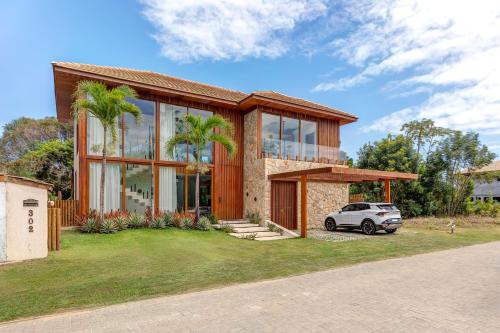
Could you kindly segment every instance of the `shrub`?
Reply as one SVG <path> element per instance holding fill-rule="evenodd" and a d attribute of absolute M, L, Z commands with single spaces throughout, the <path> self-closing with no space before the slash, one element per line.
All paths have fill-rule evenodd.
<path fill-rule="evenodd" d="M 165 212 L 163 215 L 163 223 L 165 227 L 171 227 L 175 226 L 174 221 L 174 215 L 170 212 Z"/>
<path fill-rule="evenodd" d="M 262 219 L 259 212 L 257 211 L 252 212 L 248 211 L 247 211 L 245 216 L 249 221 L 249 223 L 260 224 L 262 221 Z"/>
<path fill-rule="evenodd" d="M 210 222 L 212 224 L 216 224 L 218 223 L 218 219 L 216 215 L 212 213 L 210 213 L 206 215 L 206 217 Z"/>
<path fill-rule="evenodd" d="M 152 220 L 150 224 L 149 225 L 150 228 L 158 229 L 162 229 L 165 228 L 164 219 L 163 220 L 163 215 L 160 214 L 152 218 Z"/>
<path fill-rule="evenodd" d="M 128 217 L 124 216 L 119 216 L 114 219 L 115 226 L 117 231 L 119 231 L 126 230 L 128 226 Z"/>
<path fill-rule="evenodd" d="M 149 227 L 153 220 L 154 216 L 154 215 L 151 208 L 150 207 L 146 207 L 143 220 L 143 226 L 147 228 L 148 227 Z"/>
<path fill-rule="evenodd" d="M 145 225 L 145 220 L 143 216 L 136 213 L 131 213 L 128 220 L 128 228 L 133 229 L 143 228 Z"/>
<path fill-rule="evenodd" d="M 220 230 L 226 233 L 233 233 L 234 231 L 233 227 L 229 225 L 224 225 Z"/>
<path fill-rule="evenodd" d="M 201 216 L 196 225 L 196 229 L 198 230 L 207 231 L 211 229 L 211 222 L 209 218 L 205 216 Z"/>
<path fill-rule="evenodd" d="M 276 232 L 281 234 L 282 236 L 284 232 L 284 230 L 277 226 L 271 223 L 270 222 L 267 226 L 269 231 L 272 232 Z"/>
<path fill-rule="evenodd" d="M 109 219 L 104 219 L 104 221 L 100 224 L 99 231 L 100 233 L 109 234 L 114 233 L 118 230 L 117 229 L 115 225 L 115 219 L 113 219 L 107 218 Z"/>
<path fill-rule="evenodd" d="M 99 226 L 98 219 L 94 217 L 90 216 L 91 217 L 86 217 L 82 218 L 80 222 L 79 229 L 81 232 L 88 233 L 93 233 L 98 232 L 99 228 Z"/>
<path fill-rule="evenodd" d="M 190 218 L 192 217 L 185 216 L 180 219 L 180 225 L 181 229 L 189 229 L 193 228 L 193 225 L 194 219 Z"/>

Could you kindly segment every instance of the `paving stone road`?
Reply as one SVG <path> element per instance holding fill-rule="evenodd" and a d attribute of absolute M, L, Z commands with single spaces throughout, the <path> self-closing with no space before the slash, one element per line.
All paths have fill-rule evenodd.
<path fill-rule="evenodd" d="M 500 242 L 485 244 L 403 258 L 369 263 L 343 268 L 276 280 L 245 284 L 200 292 L 127 303 L 85 311 L 71 312 L 29 320 L 0 324 L 0 332 L 208 332 L 446 332 L 500 332 Z"/>

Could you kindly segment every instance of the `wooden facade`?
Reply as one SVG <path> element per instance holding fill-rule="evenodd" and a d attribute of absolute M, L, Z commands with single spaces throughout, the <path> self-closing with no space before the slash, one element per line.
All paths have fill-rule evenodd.
<path fill-rule="evenodd" d="M 244 117 L 246 113 L 257 109 L 259 114 L 257 128 L 260 136 L 260 116 L 263 111 L 301 119 L 317 121 L 317 144 L 337 148 L 340 144 L 339 126 L 354 121 L 356 117 L 343 113 L 328 112 L 325 107 L 321 109 L 314 106 L 301 106 L 296 104 L 295 100 L 288 102 L 281 100 L 272 101 L 268 98 L 244 98 L 240 104 L 233 97 L 227 99 L 204 95 L 197 91 L 192 93 L 148 84 L 141 82 L 81 71 L 53 64 L 54 73 L 55 91 L 58 118 L 62 121 L 73 121 L 71 113 L 72 95 L 78 82 L 83 79 L 100 81 L 111 87 L 126 83 L 138 92 L 139 98 L 155 102 L 156 125 L 155 144 L 157 151 L 153 160 L 118 157 L 107 157 L 109 163 L 121 163 L 123 171 L 126 163 L 131 163 L 151 166 L 154 174 L 154 188 L 156 193 L 159 186 L 159 167 L 164 166 L 177 167 L 181 172 L 188 164 L 184 162 L 168 161 L 161 161 L 158 149 L 161 144 L 160 139 L 159 113 L 160 103 L 164 103 L 210 111 L 229 120 L 235 127 L 234 139 L 238 146 L 237 155 L 229 159 L 226 152 L 218 143 L 214 145 L 213 163 L 209 165 L 212 177 L 212 210 L 219 218 L 232 219 L 243 217 L 243 159 Z M 89 213 L 89 163 L 101 161 L 100 156 L 88 156 L 87 151 L 87 119 L 82 114 L 75 122 L 76 149 L 75 154 L 75 182 L 80 214 Z M 158 195 L 154 195 L 154 207 L 158 207 Z M 123 185 L 125 188 L 125 172 L 122 172 Z M 125 203 L 125 191 L 123 191 L 122 208 Z"/>

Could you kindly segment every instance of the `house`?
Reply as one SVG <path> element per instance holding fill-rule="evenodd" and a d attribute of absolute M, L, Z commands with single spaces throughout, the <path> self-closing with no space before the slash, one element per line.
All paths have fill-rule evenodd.
<path fill-rule="evenodd" d="M 473 173 L 474 185 L 474 189 L 473 193 L 471 197 L 472 200 L 484 200 L 491 197 L 494 201 L 500 202 L 500 160 L 497 160 L 486 166 L 482 168 L 477 170 Z M 487 173 L 491 176 L 486 180 L 474 175 L 485 174 L 483 173 Z"/>
<path fill-rule="evenodd" d="M 212 211 L 221 219 L 241 219 L 247 211 L 258 212 L 265 218 L 292 229 L 321 226 L 327 213 L 340 208 L 348 202 L 348 183 L 364 181 L 384 181 L 386 185 L 386 200 L 390 201 L 390 180 L 415 179 L 417 175 L 348 168 L 345 164 L 345 157 L 340 148 L 340 130 L 342 126 L 356 121 L 357 117 L 343 111 L 272 91 L 257 91 L 249 94 L 168 76 L 148 71 L 62 62 L 53 62 L 57 116 L 60 121 L 74 121 L 75 130 L 74 197 L 80 201 L 80 214 L 98 208 L 100 164 L 99 150 L 103 137 L 102 128 L 99 121 L 90 116 L 73 119 L 71 112 L 72 94 L 79 80 L 97 80 L 112 86 L 127 84 L 138 92 L 140 99 L 131 101 L 141 108 L 144 122 L 137 126 L 127 114 L 120 121 L 119 142 L 108 159 L 105 206 L 106 211 L 123 209 L 142 213 L 148 206 L 161 211 L 191 211 L 194 207 L 195 177 L 185 169 L 193 154 L 192 146 L 178 145 L 173 158 L 166 155 L 164 142 L 176 132 L 176 124 L 185 113 L 192 113 L 205 117 L 212 114 L 219 114 L 233 123 L 235 130 L 234 138 L 239 148 L 235 157 L 230 159 L 218 144 L 207 146 L 203 152 L 203 160 L 211 170 L 201 178 L 200 201 L 203 211 Z"/>

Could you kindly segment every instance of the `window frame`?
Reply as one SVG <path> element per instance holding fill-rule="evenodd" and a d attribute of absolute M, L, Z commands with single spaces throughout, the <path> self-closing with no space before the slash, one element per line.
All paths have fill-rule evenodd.
<path fill-rule="evenodd" d="M 298 139 L 297 143 L 298 147 L 298 155 L 299 159 L 303 160 L 302 145 L 302 121 L 312 122 L 316 124 L 315 139 L 315 144 L 317 148 L 319 146 L 318 141 L 319 137 L 318 130 L 318 121 L 314 119 L 311 119 L 296 117 L 289 115 L 285 115 L 281 113 L 277 113 L 265 111 L 261 111 L 259 116 L 261 117 L 259 121 L 260 125 L 259 132 L 259 144 L 258 146 L 260 150 L 258 156 L 266 158 L 271 153 L 263 150 L 263 141 L 262 130 L 263 118 L 264 114 L 279 117 L 279 139 L 278 158 L 281 159 L 283 158 L 282 154 L 283 134 L 283 117 L 298 120 Z"/>

